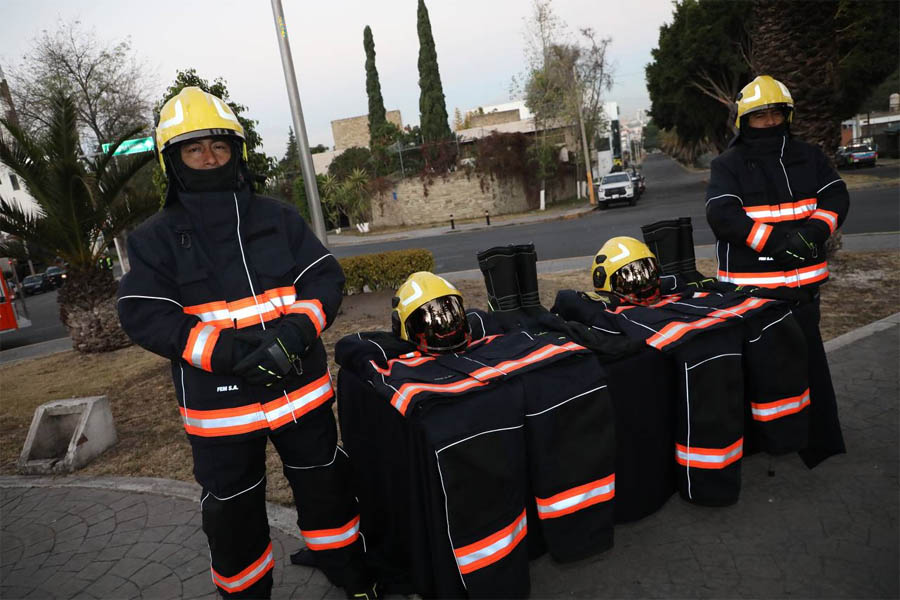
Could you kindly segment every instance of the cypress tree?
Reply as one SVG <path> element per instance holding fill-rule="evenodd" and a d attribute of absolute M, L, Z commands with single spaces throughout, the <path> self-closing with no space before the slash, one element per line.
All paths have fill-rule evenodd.
<path fill-rule="evenodd" d="M 439 141 L 451 137 L 444 95 L 442 88 L 437 59 L 428 12 L 423 0 L 418 0 L 417 26 L 420 45 L 418 61 L 420 94 L 420 127 L 424 141 L 428 142 Z"/>
<path fill-rule="evenodd" d="M 374 147 L 374 140 L 380 128 L 386 121 L 386 115 L 379 78 L 375 62 L 375 49 L 371 28 L 367 25 L 364 29 L 364 48 L 366 56 L 365 66 L 366 74 L 366 88 L 368 99 L 368 121 L 370 137 L 370 147 Z"/>

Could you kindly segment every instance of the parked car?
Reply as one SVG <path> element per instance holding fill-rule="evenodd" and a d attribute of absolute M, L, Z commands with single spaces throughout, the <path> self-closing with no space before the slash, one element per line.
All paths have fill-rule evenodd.
<path fill-rule="evenodd" d="M 67 276 L 66 270 L 57 266 L 51 266 L 46 269 L 45 274 L 50 280 L 53 286 L 57 288 L 61 287 L 66 282 Z"/>
<path fill-rule="evenodd" d="M 874 167 L 877 161 L 877 152 L 870 144 L 855 144 L 853 145 L 839 147 L 835 157 L 838 167 L 851 167 L 856 168 L 866 165 Z"/>
<path fill-rule="evenodd" d="M 611 202 L 623 201 L 633 206 L 637 202 L 638 193 L 629 173 L 625 172 L 616 172 L 605 175 L 598 184 L 597 196 L 598 208 L 603 209 L 607 209 Z"/>
<path fill-rule="evenodd" d="M 22 283 L 23 292 L 27 296 L 52 290 L 53 286 L 48 277 L 43 272 L 38 274 L 26 276 Z"/>

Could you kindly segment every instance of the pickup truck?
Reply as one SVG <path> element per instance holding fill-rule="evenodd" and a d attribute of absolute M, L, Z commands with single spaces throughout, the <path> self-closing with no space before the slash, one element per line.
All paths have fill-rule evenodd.
<path fill-rule="evenodd" d="M 598 185 L 597 195 L 598 209 L 606 209 L 612 202 L 623 201 L 632 206 L 637 202 L 637 194 L 635 186 L 629 173 L 621 171 L 604 175 Z"/>

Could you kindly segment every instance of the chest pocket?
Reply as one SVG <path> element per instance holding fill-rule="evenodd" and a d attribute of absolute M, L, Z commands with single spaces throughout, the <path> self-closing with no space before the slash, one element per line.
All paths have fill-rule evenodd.
<path fill-rule="evenodd" d="M 295 262 L 285 232 L 275 225 L 251 233 L 246 236 L 246 254 L 249 268 L 255 275 L 262 289 L 267 290 L 292 285 L 295 275 Z"/>
<path fill-rule="evenodd" d="M 222 294 L 217 294 L 216 286 L 213 282 L 208 268 L 200 264 L 190 256 L 179 261 L 175 280 L 179 290 L 181 304 L 186 307 L 194 306 L 210 302 L 212 298 L 220 298 Z"/>

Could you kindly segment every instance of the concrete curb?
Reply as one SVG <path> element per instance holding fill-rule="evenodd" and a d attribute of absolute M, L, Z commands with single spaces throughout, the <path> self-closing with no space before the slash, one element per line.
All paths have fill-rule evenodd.
<path fill-rule="evenodd" d="M 824 343 L 826 353 L 830 353 L 881 331 L 900 325 L 900 311 L 892 315 L 868 324 L 834 338 Z"/>
<path fill-rule="evenodd" d="M 199 484 L 159 478 L 115 477 L 46 477 L 0 476 L 0 488 L 49 488 L 72 487 L 132 492 L 158 495 L 199 502 L 202 490 Z M 269 524 L 290 537 L 301 540 L 296 522 L 295 510 L 268 502 L 266 502 Z"/>

